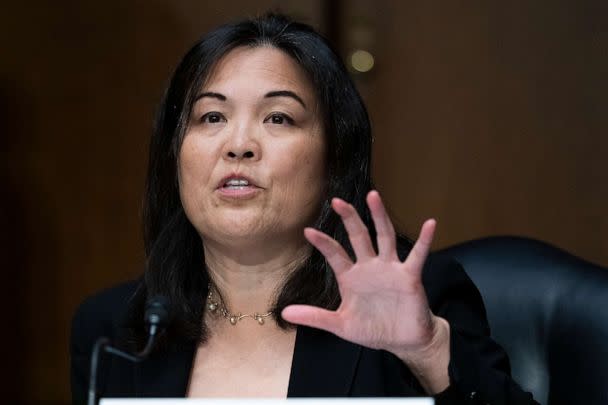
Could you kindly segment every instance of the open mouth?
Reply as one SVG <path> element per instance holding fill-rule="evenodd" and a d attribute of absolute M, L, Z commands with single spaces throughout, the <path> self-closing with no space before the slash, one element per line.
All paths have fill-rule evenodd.
<path fill-rule="evenodd" d="M 227 181 L 223 184 L 222 188 L 226 189 L 237 190 L 252 186 L 247 179 L 238 179 L 232 178 Z"/>
<path fill-rule="evenodd" d="M 247 176 L 240 174 L 236 173 L 232 173 L 221 180 L 218 184 L 217 188 L 219 189 L 236 190 L 246 188 L 262 188 L 257 185 L 252 179 Z"/>
<path fill-rule="evenodd" d="M 231 174 L 220 181 L 217 190 L 221 196 L 230 200 L 237 199 L 246 199 L 253 198 L 262 191 L 262 187 L 257 186 L 251 179 L 239 174 Z"/>

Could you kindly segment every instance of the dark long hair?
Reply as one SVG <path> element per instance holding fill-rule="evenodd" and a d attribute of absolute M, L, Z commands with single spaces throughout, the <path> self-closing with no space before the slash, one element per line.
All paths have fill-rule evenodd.
<path fill-rule="evenodd" d="M 352 203 L 371 230 L 371 222 L 364 198 L 372 186 L 370 170 L 371 148 L 371 132 L 368 114 L 360 96 L 340 59 L 325 39 L 309 26 L 292 21 L 282 15 L 268 14 L 261 17 L 219 27 L 202 38 L 189 50 L 175 70 L 160 106 L 151 142 L 143 214 L 146 263 L 143 280 L 134 298 L 133 320 L 136 325 L 136 341 L 141 343 L 144 332 L 142 323 L 143 305 L 147 297 L 158 294 L 168 297 L 172 304 L 172 321 L 166 336 L 169 342 L 205 341 L 207 330 L 203 320 L 203 313 L 208 281 L 201 238 L 186 216 L 179 197 L 177 174 L 178 155 L 196 95 L 213 68 L 222 57 L 237 47 L 271 46 L 281 50 L 291 57 L 308 73 L 321 109 L 327 146 L 327 191 L 315 226 L 341 243 L 352 254 L 347 235 L 338 217 L 330 208 L 331 197 L 339 197 Z M 304 303 L 332 309 L 339 305 L 340 299 L 336 281 L 332 271 L 321 254 L 315 250 L 299 269 L 292 273 L 278 292 L 273 311 L 276 320 L 281 327 L 290 327 L 280 316 L 281 310 L 289 304 Z"/>

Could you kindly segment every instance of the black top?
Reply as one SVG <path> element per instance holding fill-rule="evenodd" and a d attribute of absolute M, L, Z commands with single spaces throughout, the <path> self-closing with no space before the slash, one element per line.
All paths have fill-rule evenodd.
<path fill-rule="evenodd" d="M 449 367 L 450 388 L 435 397 L 437 404 L 487 403 L 492 404 L 535 404 L 532 395 L 524 392 L 510 377 L 508 358 L 502 348 L 489 337 L 489 329 L 482 301 L 479 292 L 458 263 L 448 258 L 432 254 L 427 261 L 423 275 L 423 282 L 432 312 L 446 319 L 451 326 L 450 349 L 451 355 Z M 300 326 L 297 330 L 294 352 L 288 388 L 288 397 L 356 397 L 425 396 L 423 389 L 410 371 L 401 360 L 386 351 L 371 349 L 346 341 L 327 332 Z M 183 343 L 176 349 L 159 350 L 141 364 L 134 364 L 120 358 L 104 356 L 99 372 L 98 391 L 104 397 L 185 397 L 196 348 L 196 343 Z M 101 336 L 109 337 L 117 346 L 124 342 L 124 322 L 129 300 L 137 286 L 137 282 L 130 282 L 99 293 L 85 300 L 78 309 L 73 320 L 71 340 L 71 361 L 72 395 L 75 403 L 84 403 L 86 399 L 91 351 L 95 340 Z"/>

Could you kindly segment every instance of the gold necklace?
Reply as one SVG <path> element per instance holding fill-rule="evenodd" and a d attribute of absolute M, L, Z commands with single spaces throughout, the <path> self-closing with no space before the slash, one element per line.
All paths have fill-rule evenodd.
<path fill-rule="evenodd" d="M 219 294 L 218 295 L 219 300 L 214 299 L 212 284 L 208 283 L 207 308 L 213 315 L 221 316 L 229 320 L 231 325 L 236 325 L 237 322 L 245 318 L 251 318 L 256 320 L 261 326 L 265 323 L 264 319 L 272 315 L 272 311 L 262 314 L 256 312 L 252 314 L 244 314 L 238 313 L 232 315 L 225 305 Z"/>

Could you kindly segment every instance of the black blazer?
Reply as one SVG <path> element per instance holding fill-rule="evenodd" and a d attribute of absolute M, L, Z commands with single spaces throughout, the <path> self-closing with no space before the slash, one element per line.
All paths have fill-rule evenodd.
<path fill-rule="evenodd" d="M 431 308 L 435 314 L 447 319 L 451 326 L 450 350 L 451 354 L 449 369 L 450 388 L 435 397 L 437 404 L 487 403 L 492 404 L 526 404 L 535 403 L 529 393 L 525 393 L 511 380 L 508 359 L 504 351 L 490 337 L 484 307 L 479 293 L 460 265 L 450 259 L 431 255 L 423 272 L 423 282 Z M 356 397 L 425 396 L 423 389 L 408 368 L 396 357 L 385 351 L 366 348 L 341 339 L 327 332 L 298 326 L 287 397 Z M 179 349 L 155 352 L 148 360 L 136 365 L 122 359 L 105 355 L 99 370 L 98 392 L 107 397 L 184 397 L 196 348 L 196 343 L 183 343 Z M 96 338 L 106 336 L 119 345 L 123 337 L 121 321 L 125 318 L 129 300 L 137 286 L 137 282 L 130 282 L 94 295 L 83 302 L 73 318 L 71 341 L 71 363 L 72 395 L 75 403 L 85 403 L 87 392 L 91 350 Z"/>

